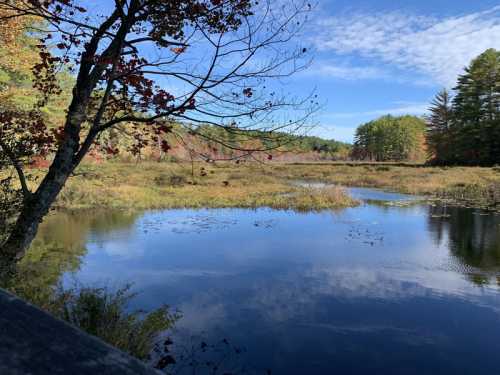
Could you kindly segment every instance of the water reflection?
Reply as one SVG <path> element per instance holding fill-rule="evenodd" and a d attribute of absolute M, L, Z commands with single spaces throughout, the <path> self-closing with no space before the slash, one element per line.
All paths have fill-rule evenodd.
<path fill-rule="evenodd" d="M 500 215 L 480 210 L 465 209 L 454 207 L 430 206 L 428 217 L 429 227 L 437 244 L 446 243 L 451 253 L 459 262 L 463 269 L 462 271 L 469 275 L 471 281 L 477 284 L 487 284 L 491 282 L 500 283 L 498 276 L 500 269 Z"/>
<path fill-rule="evenodd" d="M 233 341 L 245 343 L 253 363 L 271 367 L 279 374 L 330 373 L 335 368 L 340 374 L 349 373 L 361 374 L 376 373 L 392 374 L 411 373 L 477 373 L 477 361 L 481 362 L 480 372 L 488 373 L 498 369 L 495 346 L 496 338 L 500 333 L 499 306 L 496 294 L 482 294 L 470 287 L 465 280 L 457 278 L 453 287 L 434 288 L 443 280 L 428 280 L 428 287 L 419 282 L 422 275 L 413 275 L 413 280 L 403 273 L 396 276 L 389 270 L 372 270 L 368 268 L 340 269 L 331 266 L 305 268 L 298 266 L 285 272 L 259 278 L 250 283 L 240 276 L 229 276 L 217 281 L 206 277 L 197 284 L 205 286 L 181 305 L 185 315 L 179 326 L 180 334 L 186 331 L 185 337 L 194 330 L 208 331 L 212 337 L 223 337 L 230 334 Z M 469 352 L 468 357 L 459 357 L 463 349 Z"/>
<path fill-rule="evenodd" d="M 20 295 L 42 307 L 49 299 L 53 288 L 57 285 L 63 274 L 77 272 L 82 264 L 82 259 L 87 252 L 87 243 L 90 234 L 108 233 L 118 229 L 129 229 L 133 226 L 138 214 L 121 211 L 99 210 L 82 210 L 78 211 L 64 211 L 49 215 L 41 226 L 38 235 L 24 258 L 18 265 L 15 280 L 11 281 L 13 290 Z"/>
<path fill-rule="evenodd" d="M 132 211 L 110 210 L 96 209 L 98 210 L 83 210 L 61 211 L 53 213 L 46 218 L 41 226 L 33 247 L 36 250 L 42 242 L 42 244 L 56 243 L 61 246 L 68 247 L 84 247 L 89 239 L 88 235 L 98 236 L 102 234 L 109 234 L 110 232 L 123 230 L 128 231 L 133 227 L 140 213 Z"/>
<path fill-rule="evenodd" d="M 363 190 L 358 192 L 366 204 L 337 213 L 298 213 L 265 209 L 251 210 L 180 210 L 148 212 L 143 214 L 116 212 L 59 213 L 46 221 L 30 254 L 32 265 L 38 259 L 48 259 L 33 281 L 42 285 L 52 285 L 63 273 L 63 283 L 75 278 L 85 284 L 134 282 L 139 294 L 134 306 L 148 309 L 167 303 L 183 312 L 176 334 L 177 341 L 202 333 L 213 341 L 227 336 L 233 344 L 246 347 L 249 361 L 257 368 L 272 368 L 274 374 L 330 374 L 334 372 L 356 374 L 378 373 L 393 374 L 441 373 L 452 374 L 500 373 L 496 347 L 500 333 L 500 298 L 496 281 L 500 273 L 500 217 L 462 208 L 434 207 L 417 203 L 402 207 L 372 202 L 388 196 Z"/>
<path fill-rule="evenodd" d="M 405 202 L 418 201 L 420 198 L 417 196 L 411 195 L 392 192 L 388 192 L 383 190 L 371 188 L 357 188 L 353 187 L 348 189 L 349 193 L 353 198 L 371 202 Z"/>

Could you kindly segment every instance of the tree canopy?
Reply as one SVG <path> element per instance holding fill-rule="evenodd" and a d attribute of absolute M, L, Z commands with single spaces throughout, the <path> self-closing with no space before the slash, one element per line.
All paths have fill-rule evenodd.
<path fill-rule="evenodd" d="M 458 79 L 457 85 L 454 89 L 454 96 L 451 100 L 449 93 L 445 91 L 438 94 L 430 108 L 431 113 L 427 120 L 427 140 L 429 144 L 431 153 L 430 158 L 431 162 L 439 164 L 456 164 L 491 165 L 500 163 L 500 51 L 489 49 L 473 60 Z"/>
<path fill-rule="evenodd" d="M 414 161 L 418 160 L 422 157 L 424 150 L 423 150 L 425 123 L 422 119 L 414 116 L 406 116 L 396 117 L 387 115 L 358 127 L 355 134 L 355 141 L 353 151 L 353 157 L 358 159 L 380 161 Z"/>

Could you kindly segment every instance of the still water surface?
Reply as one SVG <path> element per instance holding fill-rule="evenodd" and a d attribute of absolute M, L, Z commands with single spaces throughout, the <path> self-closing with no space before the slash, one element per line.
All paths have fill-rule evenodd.
<path fill-rule="evenodd" d="M 94 285 L 121 285 L 131 281 L 139 293 L 134 307 L 150 309 L 165 303 L 180 310 L 183 316 L 174 335 L 179 341 L 196 334 L 209 341 L 227 338 L 234 344 L 246 349 L 243 360 L 258 370 L 271 369 L 276 374 L 500 374 L 500 216 L 470 209 L 433 206 L 422 203 L 406 204 L 412 197 L 364 189 L 353 189 L 350 193 L 366 202 L 358 207 L 336 212 L 300 213 L 267 209 L 173 210 L 141 213 L 99 212 L 60 213 L 50 217 L 42 227 L 37 244 L 55 244 L 72 249 L 75 258 L 59 266 L 65 283 L 79 282 Z"/>

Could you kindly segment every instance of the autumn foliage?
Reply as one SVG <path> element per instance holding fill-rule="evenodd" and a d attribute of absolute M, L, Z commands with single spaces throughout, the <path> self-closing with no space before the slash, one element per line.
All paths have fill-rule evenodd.
<path fill-rule="evenodd" d="M 268 140 L 279 141 L 279 137 L 269 135 L 277 131 L 282 134 L 301 128 L 318 104 L 313 96 L 292 101 L 269 81 L 288 76 L 308 66 L 307 49 L 295 39 L 306 19 L 310 6 L 306 1 L 276 6 L 270 1 L 261 3 L 244 0 L 109 0 L 101 14 L 86 9 L 83 2 L 75 0 L 0 0 L 0 17 L 4 29 L 0 31 L 5 42 L 12 41 L 12 46 L 28 35 L 34 43 L 17 47 L 29 53 L 30 71 L 27 75 L 38 93 L 30 108 L 2 108 L 0 158 L 17 173 L 23 197 L 22 210 L 2 251 L 20 258 L 36 233 L 38 225 L 74 170 L 93 147 L 101 144 L 102 137 L 113 129 L 126 134 L 132 141 L 128 151 L 136 154 L 149 145 L 157 144 L 164 153 L 172 148 L 165 135 L 172 132 L 172 122 L 188 125 L 190 136 L 199 134 L 199 124 L 207 124 L 230 131 L 236 137 L 264 136 Z M 51 166 L 34 191 L 30 190 L 23 167 L 34 154 L 52 154 Z M 62 93 L 67 93 L 68 99 L 62 123 L 49 123 L 45 110 Z M 111 155 L 120 152 L 118 148 L 108 144 L 102 148 Z M 63 75 L 71 77 L 69 90 L 60 83 Z M 272 148 L 268 141 L 259 143 Z"/>

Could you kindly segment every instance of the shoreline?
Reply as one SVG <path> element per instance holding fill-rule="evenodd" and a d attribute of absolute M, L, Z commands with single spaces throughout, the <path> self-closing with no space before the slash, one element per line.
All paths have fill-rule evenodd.
<path fill-rule="evenodd" d="M 220 208 L 249 208 L 268 207 L 278 209 L 294 209 L 300 211 L 310 211 L 353 207 L 359 203 L 347 194 L 342 187 L 376 188 L 385 191 L 419 196 L 428 201 L 495 211 L 500 211 L 500 171 L 496 168 L 472 167 L 414 167 L 371 164 L 349 165 L 318 164 L 246 163 L 238 165 L 228 162 L 213 164 L 196 162 L 193 175 L 190 163 L 154 162 L 130 163 L 110 161 L 99 164 L 84 163 L 69 180 L 55 204 L 54 209 L 106 208 L 135 209 Z M 312 189 L 295 185 L 295 181 L 317 182 L 324 183 L 325 187 Z"/>

